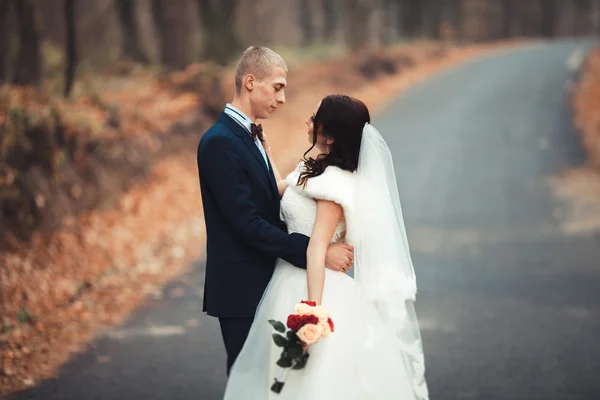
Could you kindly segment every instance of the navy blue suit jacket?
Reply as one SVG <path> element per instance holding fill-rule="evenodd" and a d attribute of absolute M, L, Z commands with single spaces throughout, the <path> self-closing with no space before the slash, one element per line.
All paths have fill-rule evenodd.
<path fill-rule="evenodd" d="M 248 132 L 225 113 L 221 113 L 216 123 L 203 135 L 198 147 L 197 158 L 207 237 L 206 252 L 206 272 L 203 310 L 212 316 L 226 318 L 246 318 L 254 316 L 257 306 L 272 275 L 277 257 L 281 258 L 300 268 L 306 268 L 306 251 L 309 240 L 307 236 L 294 233 L 288 234 L 285 225 L 280 218 L 280 198 L 270 163 L 268 168 L 262 155 Z"/>

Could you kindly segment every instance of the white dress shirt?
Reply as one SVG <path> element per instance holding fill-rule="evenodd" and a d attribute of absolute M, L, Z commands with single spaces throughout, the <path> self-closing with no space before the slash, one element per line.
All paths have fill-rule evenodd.
<path fill-rule="evenodd" d="M 246 116 L 245 114 L 235 107 L 228 103 L 227 102 L 224 112 L 240 125 L 246 129 L 250 136 L 252 136 L 251 124 L 253 123 L 251 119 Z M 263 146 L 261 141 L 257 137 L 254 141 L 259 150 L 263 156 L 267 169 L 269 169 L 266 152 Z"/>

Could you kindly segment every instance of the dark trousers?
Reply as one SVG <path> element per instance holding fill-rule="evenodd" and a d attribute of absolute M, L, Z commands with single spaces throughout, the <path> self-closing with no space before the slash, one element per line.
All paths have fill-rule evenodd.
<path fill-rule="evenodd" d="M 223 339 L 227 355 L 227 375 L 229 375 L 230 370 L 241 350 L 245 342 L 254 318 L 219 318 L 220 326 Z"/>

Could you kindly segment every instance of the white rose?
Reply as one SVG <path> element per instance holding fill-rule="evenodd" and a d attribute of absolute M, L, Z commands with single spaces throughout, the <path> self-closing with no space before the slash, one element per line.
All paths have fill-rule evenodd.
<path fill-rule="evenodd" d="M 322 331 L 321 337 L 323 338 L 327 337 L 331 333 L 331 329 L 329 324 L 326 320 L 325 322 L 320 321 L 318 324 L 319 328 L 320 326 Z"/>
<path fill-rule="evenodd" d="M 316 316 L 319 320 L 321 322 L 325 322 L 327 321 L 329 316 L 327 311 L 321 306 L 314 306 L 316 307 L 312 307 L 312 314 Z"/>
<path fill-rule="evenodd" d="M 295 313 L 302 316 L 303 315 L 313 314 L 313 307 L 304 303 L 300 303 L 296 305 L 295 309 Z"/>
<path fill-rule="evenodd" d="M 297 335 L 299 339 L 308 345 L 314 344 L 319 341 L 322 335 L 322 329 L 320 326 L 313 324 L 307 324 L 298 330 Z"/>

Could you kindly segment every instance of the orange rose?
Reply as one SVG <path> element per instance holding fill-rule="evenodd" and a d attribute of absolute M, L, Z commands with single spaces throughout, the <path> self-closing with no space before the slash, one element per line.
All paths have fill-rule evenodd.
<path fill-rule="evenodd" d="M 304 315 L 312 314 L 313 307 L 304 303 L 300 303 L 296 305 L 295 309 L 295 313 L 301 316 Z"/>
<path fill-rule="evenodd" d="M 321 322 L 326 322 L 329 316 L 328 317 L 328 312 L 321 306 L 316 306 L 312 308 L 312 314 L 316 316 Z"/>
<path fill-rule="evenodd" d="M 297 335 L 299 339 L 308 345 L 314 344 L 319 341 L 322 335 L 322 329 L 319 325 L 311 324 L 307 324 L 298 330 Z"/>
<path fill-rule="evenodd" d="M 328 336 L 331 332 L 330 326 L 328 322 L 326 321 L 322 321 L 318 323 L 318 326 L 321 327 L 322 332 L 321 337 L 324 338 Z"/>

